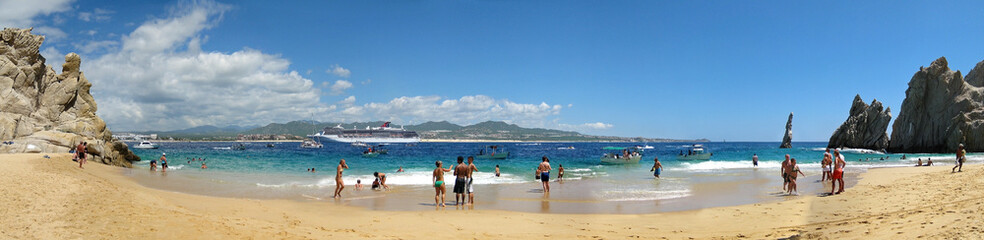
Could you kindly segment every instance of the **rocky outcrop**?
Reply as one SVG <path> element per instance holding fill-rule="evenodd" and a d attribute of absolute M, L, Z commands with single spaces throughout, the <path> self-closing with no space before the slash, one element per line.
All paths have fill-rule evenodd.
<path fill-rule="evenodd" d="M 853 101 L 848 118 L 833 134 L 828 143 L 828 148 L 860 148 L 884 151 L 889 145 L 889 137 L 886 131 L 892 118 L 890 109 L 884 109 L 881 102 L 874 99 L 870 105 L 866 104 L 859 95 L 856 95 Z"/>
<path fill-rule="evenodd" d="M 780 148 L 791 148 L 792 130 L 792 125 L 793 113 L 791 112 L 788 117 L 787 124 L 786 122 L 785 132 Z"/>
<path fill-rule="evenodd" d="M 88 142 L 90 156 L 90 160 L 112 165 L 129 167 L 132 161 L 140 160 L 122 143 L 113 139 L 103 120 L 95 114 L 97 107 L 95 101 L 89 92 L 91 85 L 80 70 L 81 58 L 75 53 L 66 55 L 61 74 L 56 74 L 52 67 L 45 65 L 45 58 L 39 54 L 39 48 L 44 40 L 43 36 L 30 34 L 31 29 L 5 28 L 0 34 L 0 140 L 6 143 L 0 145 L 0 153 L 34 152 L 67 153 L 74 146 L 83 141 Z"/>
<path fill-rule="evenodd" d="M 964 143 L 968 151 L 984 151 L 984 86 L 984 62 L 979 63 L 966 77 L 966 82 L 959 72 L 950 70 L 946 59 L 942 57 L 935 61 L 928 67 L 921 67 L 911 79 L 898 117 L 893 126 L 893 130 L 888 150 L 892 152 L 954 152 L 958 144 Z"/>

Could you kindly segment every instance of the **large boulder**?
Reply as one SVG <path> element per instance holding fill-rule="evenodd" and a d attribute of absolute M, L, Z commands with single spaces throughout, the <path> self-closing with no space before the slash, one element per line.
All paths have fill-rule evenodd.
<path fill-rule="evenodd" d="M 984 101 L 984 62 L 978 64 L 967 76 L 965 81 L 960 72 L 950 70 L 944 56 L 935 61 L 928 67 L 921 67 L 911 79 L 898 117 L 894 124 L 888 150 L 892 152 L 954 152 L 960 143 L 964 143 L 968 151 L 984 151 Z"/>
<path fill-rule="evenodd" d="M 792 125 L 793 113 L 791 112 L 788 117 L 787 124 L 786 122 L 785 132 L 780 148 L 791 148 L 792 132 Z"/>
<path fill-rule="evenodd" d="M 833 134 L 828 143 L 828 148 L 858 148 L 871 149 L 883 151 L 889 146 L 889 137 L 886 131 L 892 118 L 890 109 L 883 108 L 882 103 L 876 100 L 872 101 L 871 105 L 866 104 L 858 94 L 854 99 L 847 119 Z"/>
<path fill-rule="evenodd" d="M 65 153 L 81 142 L 87 142 L 91 160 L 111 165 L 130 167 L 132 161 L 140 161 L 123 143 L 113 139 L 103 120 L 96 115 L 96 102 L 89 92 L 91 84 L 80 70 L 81 58 L 75 53 L 66 54 L 61 74 L 56 73 L 51 66 L 45 65 L 45 58 L 39 54 L 39 49 L 44 40 L 43 36 L 30 34 L 32 29 L 5 28 L 0 34 L 0 140 L 6 143 L 0 145 L 0 153 L 37 152 Z"/>

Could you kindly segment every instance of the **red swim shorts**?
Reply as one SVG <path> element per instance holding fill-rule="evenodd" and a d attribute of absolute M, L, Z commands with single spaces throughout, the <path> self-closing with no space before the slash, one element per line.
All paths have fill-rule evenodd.
<path fill-rule="evenodd" d="M 833 171 L 832 178 L 834 179 L 842 179 L 843 177 L 843 169 L 837 169 Z"/>

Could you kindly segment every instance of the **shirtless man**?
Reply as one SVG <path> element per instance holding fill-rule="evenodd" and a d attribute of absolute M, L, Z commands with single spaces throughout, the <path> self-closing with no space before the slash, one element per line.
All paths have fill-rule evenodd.
<path fill-rule="evenodd" d="M 456 177 L 455 184 L 453 190 L 455 194 L 456 200 L 456 205 L 464 204 L 466 195 L 465 194 L 468 181 L 468 177 L 470 174 L 468 165 L 463 163 L 465 157 L 458 156 L 457 160 L 457 164 L 454 169 L 454 174 Z"/>
<path fill-rule="evenodd" d="M 339 198 L 341 197 L 340 192 L 344 189 L 344 185 L 342 177 L 343 173 L 343 170 L 348 168 L 347 163 L 346 165 L 345 159 L 341 159 L 337 167 L 337 174 L 335 179 L 336 183 L 336 188 L 334 192 L 333 198 Z"/>
<path fill-rule="evenodd" d="M 473 173 L 478 170 L 476 166 L 473 162 L 474 162 L 474 156 L 470 156 L 467 158 L 468 162 L 468 169 L 469 167 L 468 176 L 467 192 L 468 194 L 468 201 L 467 205 L 473 205 L 474 203 L 474 196 L 473 181 L 474 181 L 473 177 Z"/>
<path fill-rule="evenodd" d="M 843 155 L 841 155 L 839 149 L 835 149 L 834 156 L 836 160 L 833 163 L 833 167 L 834 167 L 832 175 L 832 189 L 831 194 L 841 194 L 844 190 L 844 179 L 843 181 L 844 167 L 847 165 L 843 158 Z M 839 182 L 839 186 L 840 184 L 839 190 L 835 192 L 835 188 Z"/>
<path fill-rule="evenodd" d="M 80 169 L 85 167 L 81 166 L 85 163 L 86 159 L 86 147 L 85 142 L 82 142 L 77 146 L 76 153 L 78 156 L 78 161 Z"/>
<path fill-rule="evenodd" d="M 832 180 L 831 176 L 830 176 L 832 172 L 831 168 L 832 162 L 832 157 L 830 153 L 830 149 L 828 147 L 823 155 L 823 159 L 821 163 L 822 169 L 822 177 L 821 181 L 830 180 Z"/>
<path fill-rule="evenodd" d="M 789 187 L 787 193 L 788 195 L 792 195 L 795 192 L 796 195 L 798 195 L 797 185 L 796 181 L 798 174 L 805 176 L 796 164 L 796 159 L 792 158 L 786 170 L 786 173 L 789 179 Z"/>
<path fill-rule="evenodd" d="M 445 201 L 446 185 L 444 181 L 444 174 L 453 170 L 449 167 L 448 169 L 443 169 L 441 160 L 435 162 L 436 167 L 433 172 L 433 185 L 435 188 L 435 205 L 438 205 L 442 207 L 446 207 Z"/>
<path fill-rule="evenodd" d="M 500 177 L 500 172 L 499 165 L 496 165 L 495 170 L 495 177 Z"/>
<path fill-rule="evenodd" d="M 790 160 L 790 156 L 791 155 L 787 154 L 785 156 L 785 160 L 782 162 L 781 167 L 781 175 L 783 179 L 783 191 L 788 191 L 789 177 L 788 179 L 787 169 L 789 166 Z"/>
<path fill-rule="evenodd" d="M 951 171 L 952 174 L 956 169 L 957 171 L 958 172 L 962 172 L 962 166 L 965 161 L 966 157 L 965 158 L 966 152 L 966 151 L 963 144 L 960 144 L 956 152 L 956 164 Z"/>
<path fill-rule="evenodd" d="M 658 157 L 655 157 L 654 160 L 654 164 L 652 168 L 651 167 L 651 172 L 654 172 L 654 177 L 656 178 L 660 178 L 659 176 L 661 172 L 662 168 L 661 164 L 658 159 Z"/>
<path fill-rule="evenodd" d="M 552 169 L 549 163 L 549 159 L 545 156 L 543 156 L 542 161 L 539 165 L 537 169 L 537 170 L 540 174 L 540 179 L 545 193 L 549 192 L 550 189 L 549 184 L 549 174 Z"/>
<path fill-rule="evenodd" d="M 757 167 L 758 165 L 758 158 L 757 154 L 753 154 L 752 160 L 753 162 L 753 167 Z"/>

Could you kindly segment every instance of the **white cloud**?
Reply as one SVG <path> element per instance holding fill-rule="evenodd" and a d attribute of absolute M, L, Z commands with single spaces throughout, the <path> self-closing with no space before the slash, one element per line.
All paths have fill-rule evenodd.
<path fill-rule="evenodd" d="M 341 111 L 342 116 L 336 116 L 342 121 L 388 120 L 405 122 L 448 121 L 460 124 L 471 124 L 487 120 L 502 121 L 518 124 L 527 127 L 547 127 L 551 117 L 558 116 L 563 106 L 543 103 L 537 104 L 518 103 L 503 99 L 499 100 L 483 95 L 476 95 L 472 96 L 466 96 L 456 99 L 447 99 L 437 96 L 405 96 L 396 98 L 384 103 L 367 103 L 360 106 L 350 106 Z"/>
<path fill-rule="evenodd" d="M 18 0 L 2 0 L 0 3 L 0 26 L 7 27 L 19 27 L 21 28 L 34 27 L 36 17 L 42 15 L 48 15 L 59 12 L 63 12 L 71 9 L 71 4 L 74 0 L 28 0 L 24 1 Z"/>
<path fill-rule="evenodd" d="M 46 60 L 46 64 L 51 66 L 57 72 L 61 72 L 65 54 L 53 47 L 48 47 L 44 49 L 40 53 Z"/>
<path fill-rule="evenodd" d="M 350 96 L 339 102 L 338 103 L 345 106 L 349 106 L 355 103 L 356 99 L 356 97 L 354 96 Z"/>
<path fill-rule="evenodd" d="M 367 85 L 371 83 L 372 81 L 371 79 L 367 79 L 367 80 L 361 82 L 362 85 Z"/>
<path fill-rule="evenodd" d="M 330 94 L 333 95 L 340 95 L 344 93 L 344 91 L 348 89 L 353 87 L 353 85 L 351 82 L 344 80 L 336 80 L 335 83 L 330 86 Z"/>
<path fill-rule="evenodd" d="M 61 30 L 57 28 L 50 27 L 44 26 L 36 27 L 31 32 L 45 36 L 46 41 L 57 41 L 68 37 L 68 34 Z"/>
<path fill-rule="evenodd" d="M 115 13 L 114 11 L 96 8 L 91 12 L 78 12 L 78 18 L 83 21 L 88 22 L 93 20 L 98 21 L 105 21 L 111 18 L 109 15 Z"/>
<path fill-rule="evenodd" d="M 248 48 L 230 53 L 198 51 L 202 31 L 211 27 L 228 7 L 210 2 L 196 2 L 191 5 L 178 6 L 169 17 L 151 20 L 141 25 L 131 33 L 122 37 L 119 47 L 96 59 L 82 65 L 89 80 L 93 82 L 93 93 L 100 105 L 99 113 L 113 129 L 123 130 L 178 129 L 203 125 L 251 125 L 311 118 L 311 114 L 321 114 L 335 109 L 319 102 L 320 90 L 314 88 L 312 81 L 289 69 L 290 62 L 285 59 Z"/>
<path fill-rule="evenodd" d="M 596 122 L 594 123 L 586 123 L 574 125 L 570 124 L 565 124 L 561 123 L 556 126 L 561 129 L 576 131 L 581 132 L 588 132 L 600 130 L 605 130 L 610 129 L 614 127 L 614 125 L 606 123 L 600 122 Z"/>
<path fill-rule="evenodd" d="M 106 40 L 102 41 L 88 41 L 84 44 L 74 43 L 73 46 L 77 49 L 83 54 L 87 54 L 101 50 L 107 50 L 114 47 L 118 45 L 119 43 L 115 41 Z"/>
<path fill-rule="evenodd" d="M 340 77 L 347 78 L 351 75 L 351 71 L 347 69 L 343 68 L 336 64 L 331 66 L 331 69 L 325 71 L 327 72 L 327 73 L 335 75 Z"/>

